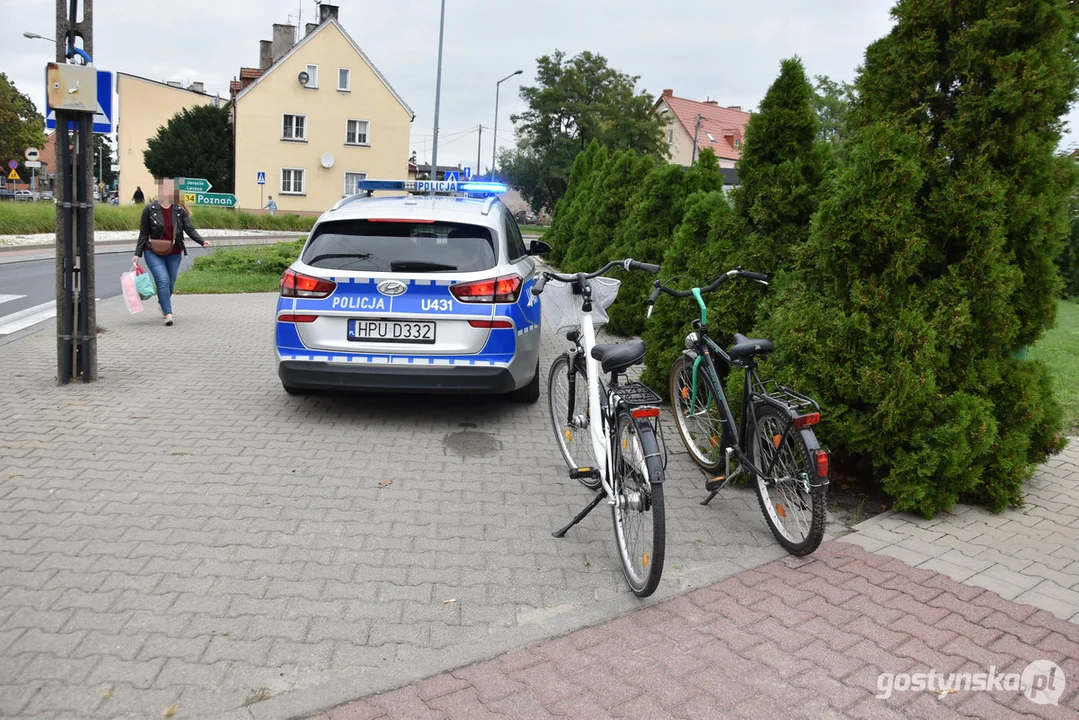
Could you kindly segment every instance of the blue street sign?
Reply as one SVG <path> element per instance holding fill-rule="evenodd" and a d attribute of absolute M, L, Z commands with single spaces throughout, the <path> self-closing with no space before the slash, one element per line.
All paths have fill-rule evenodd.
<path fill-rule="evenodd" d="M 113 77 L 111 71 L 97 70 L 97 97 L 98 107 L 93 119 L 93 133 L 112 133 L 113 103 Z M 45 112 L 47 129 L 56 129 L 56 122 L 55 113 L 49 105 L 46 95 Z M 74 124 L 69 122 L 69 129 L 74 129 Z"/>
<path fill-rule="evenodd" d="M 262 171 L 257 171 L 257 184 L 262 185 L 266 184 L 266 174 Z"/>
<path fill-rule="evenodd" d="M 444 181 L 448 183 L 450 182 L 455 183 L 459 182 L 459 177 L 457 172 L 451 172 L 447 171 L 444 175 Z"/>
<path fill-rule="evenodd" d="M 472 176 L 472 171 L 471 167 L 464 167 L 463 170 L 466 180 L 470 180 Z"/>

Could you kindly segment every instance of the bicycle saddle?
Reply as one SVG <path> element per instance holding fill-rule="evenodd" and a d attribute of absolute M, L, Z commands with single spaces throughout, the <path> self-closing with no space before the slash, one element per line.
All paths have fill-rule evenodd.
<path fill-rule="evenodd" d="M 645 355 L 646 348 L 643 340 L 636 339 L 618 344 L 598 344 L 593 347 L 591 353 L 592 358 L 600 362 L 603 372 L 621 372 L 632 366 L 641 362 Z"/>
<path fill-rule="evenodd" d="M 734 345 L 729 351 L 729 355 L 731 359 L 737 359 L 748 356 L 758 354 L 765 354 L 774 350 L 774 343 L 770 340 L 749 338 L 739 333 L 735 333 L 734 338 Z"/>

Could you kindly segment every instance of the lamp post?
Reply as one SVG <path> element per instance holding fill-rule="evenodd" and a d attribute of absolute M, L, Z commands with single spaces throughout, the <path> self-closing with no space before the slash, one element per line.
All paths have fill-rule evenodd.
<path fill-rule="evenodd" d="M 496 156 L 497 148 L 497 127 L 498 119 L 499 87 L 501 83 L 517 75 L 521 75 L 523 71 L 519 69 L 502 79 L 496 83 L 496 92 L 495 115 L 493 131 L 492 135 L 493 139 L 491 174 L 491 180 L 495 179 Z"/>
<path fill-rule="evenodd" d="M 436 91 L 434 113 L 433 142 L 430 181 L 437 181 L 437 165 L 439 121 L 440 90 L 442 66 L 443 40 L 446 1 L 442 0 L 441 8 L 436 83 Z"/>
<path fill-rule="evenodd" d="M 48 41 L 53 43 L 57 42 L 54 39 L 48 38 L 36 33 L 23 31 L 23 37 L 30 39 L 40 39 Z"/>

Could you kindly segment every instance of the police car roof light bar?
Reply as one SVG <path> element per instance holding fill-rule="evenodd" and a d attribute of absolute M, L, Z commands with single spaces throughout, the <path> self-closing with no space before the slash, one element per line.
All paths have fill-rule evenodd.
<path fill-rule="evenodd" d="M 479 196 L 487 196 L 506 192 L 508 188 L 504 183 L 476 181 L 460 183 L 452 180 L 448 181 L 410 180 L 371 180 L 365 179 L 358 182 L 357 187 L 357 192 L 369 195 L 374 191 L 395 191 L 422 194 L 441 194 Z"/>

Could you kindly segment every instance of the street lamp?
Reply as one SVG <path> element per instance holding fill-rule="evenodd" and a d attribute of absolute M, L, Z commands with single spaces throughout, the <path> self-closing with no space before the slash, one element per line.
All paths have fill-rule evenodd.
<path fill-rule="evenodd" d="M 433 142 L 430 181 L 438 181 L 437 172 L 438 140 L 439 122 L 440 91 L 442 67 L 443 41 L 445 12 L 446 1 L 442 0 L 441 7 L 436 82 L 436 91 L 434 113 Z"/>
<path fill-rule="evenodd" d="M 497 146 L 497 131 L 498 115 L 499 93 L 499 87 L 501 83 L 517 75 L 522 74 L 523 70 L 517 70 L 496 83 L 496 92 L 495 115 L 493 133 L 493 141 L 491 175 L 491 180 L 495 179 L 496 156 Z"/>
<path fill-rule="evenodd" d="M 54 43 L 57 42 L 53 39 L 45 37 L 36 33 L 28 32 L 23 31 L 23 37 L 30 39 L 41 39 Z"/>

